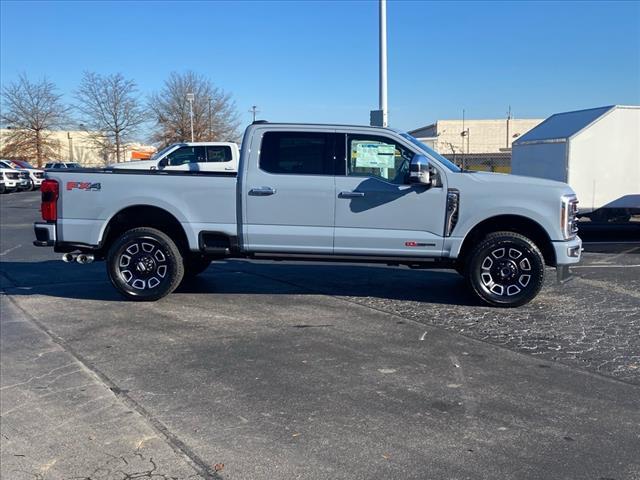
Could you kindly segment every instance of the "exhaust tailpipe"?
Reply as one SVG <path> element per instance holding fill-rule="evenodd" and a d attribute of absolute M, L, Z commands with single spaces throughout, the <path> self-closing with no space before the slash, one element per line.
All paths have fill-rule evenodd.
<path fill-rule="evenodd" d="M 76 259 L 79 264 L 88 264 L 93 262 L 94 260 L 94 256 L 90 254 L 79 254 Z"/>
<path fill-rule="evenodd" d="M 70 263 L 74 261 L 76 259 L 74 255 L 70 253 L 66 253 L 62 255 L 62 260 L 66 263 Z"/>

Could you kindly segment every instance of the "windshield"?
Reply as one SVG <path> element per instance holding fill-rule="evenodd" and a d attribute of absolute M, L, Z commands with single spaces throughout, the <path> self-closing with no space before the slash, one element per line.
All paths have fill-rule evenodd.
<path fill-rule="evenodd" d="M 172 148 L 176 145 L 172 144 L 160 150 L 153 154 L 150 158 L 150 160 L 155 160 L 161 157 L 162 156 Z"/>
<path fill-rule="evenodd" d="M 409 134 L 401 131 L 400 135 L 404 138 L 408 140 L 426 153 L 430 156 L 434 158 L 451 171 L 454 172 L 461 172 L 462 170 L 452 162 L 447 159 L 443 156 L 436 152 L 432 149 Z"/>

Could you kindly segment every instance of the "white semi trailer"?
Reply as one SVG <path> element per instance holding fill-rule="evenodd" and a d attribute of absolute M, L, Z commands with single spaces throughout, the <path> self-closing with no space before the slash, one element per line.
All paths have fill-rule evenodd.
<path fill-rule="evenodd" d="M 640 106 L 621 106 L 616 105 L 555 114 L 513 142 L 512 174 L 550 179 L 568 183 L 580 199 L 580 215 L 589 218 L 595 222 L 626 222 L 640 219 Z"/>

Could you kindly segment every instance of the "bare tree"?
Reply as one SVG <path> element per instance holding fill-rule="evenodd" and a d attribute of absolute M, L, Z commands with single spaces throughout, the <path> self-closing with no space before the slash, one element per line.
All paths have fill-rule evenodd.
<path fill-rule="evenodd" d="M 61 100 L 62 95 L 57 93 L 55 85 L 45 78 L 38 82 L 32 83 L 23 73 L 17 81 L 7 84 L 2 90 L 2 100 L 3 106 L 0 118 L 3 124 L 10 131 L 4 136 L 1 152 L 2 156 L 33 161 L 41 168 L 44 160 L 60 156 L 60 142 L 53 138 L 51 130 L 62 126 L 67 120 L 68 107 L 63 104 Z"/>
<path fill-rule="evenodd" d="M 155 118 L 155 125 L 152 139 L 163 146 L 173 143 L 191 140 L 190 106 L 186 95 L 190 93 L 194 95 L 193 106 L 193 123 L 194 141 L 236 141 L 238 137 L 239 117 L 231 95 L 216 87 L 208 79 L 191 71 L 180 74 L 173 71 L 166 80 L 162 90 L 150 96 L 149 106 Z"/>
<path fill-rule="evenodd" d="M 92 133 L 92 140 L 105 159 L 105 163 L 109 162 L 109 157 L 114 154 L 117 163 L 121 161 L 123 144 L 131 138 L 145 121 L 145 117 L 141 102 L 137 94 L 137 87 L 135 81 L 126 79 L 120 73 L 103 76 L 93 72 L 84 72 L 79 88 L 75 91 L 75 97 L 78 103 L 75 107 L 80 114 L 85 130 Z"/>

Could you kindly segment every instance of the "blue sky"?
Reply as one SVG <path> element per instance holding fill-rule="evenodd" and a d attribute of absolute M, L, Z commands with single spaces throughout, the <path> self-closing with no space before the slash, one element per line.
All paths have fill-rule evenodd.
<path fill-rule="evenodd" d="M 2 83 L 15 79 L 21 71 L 34 80 L 46 74 L 70 100 L 84 69 L 104 73 L 120 72 L 136 80 L 143 95 L 160 88 L 169 71 L 193 70 L 210 77 L 215 84 L 232 93 L 244 124 L 251 120 L 247 110 L 255 103 L 262 112 L 259 116 L 274 121 L 328 122 L 368 124 L 370 110 L 378 107 L 378 56 L 377 1 L 236 2 L 123 2 L 0 2 L 0 74 Z M 389 96 L 390 125 L 408 130 L 440 119 L 459 118 L 464 107 L 468 118 L 503 118 L 510 103 L 516 118 L 546 117 L 555 112 L 613 104 L 640 104 L 640 2 L 429 2 L 388 1 Z"/>

